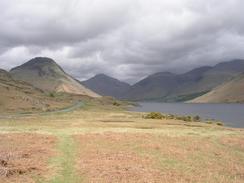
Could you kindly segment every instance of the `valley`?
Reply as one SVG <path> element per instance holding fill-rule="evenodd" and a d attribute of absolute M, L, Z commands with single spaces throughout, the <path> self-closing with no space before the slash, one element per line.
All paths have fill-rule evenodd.
<path fill-rule="evenodd" d="M 0 0 L 1 23 L 0 36 L 0 183 L 244 183 L 244 25 L 243 18 L 244 0 L 229 0 L 225 1 L 209 0 L 100 0 Z"/>
<path fill-rule="evenodd" d="M 0 158 L 0 183 L 17 183 L 21 182 L 32 183 L 52 183 L 123 182 L 153 182 L 157 183 L 166 182 L 176 183 L 180 182 L 185 183 L 205 182 L 240 183 L 244 181 L 244 128 L 234 128 L 223 126 L 222 122 L 201 119 L 197 116 L 191 116 L 187 113 L 183 116 L 156 111 L 138 112 L 130 111 L 138 104 L 127 100 L 117 100 L 121 95 L 135 87 L 102 74 L 98 75 L 86 82 L 80 82 L 69 75 L 53 60 L 45 57 L 37 57 L 9 71 L 0 70 Z M 184 79 L 179 81 L 184 85 L 190 87 L 204 96 L 210 94 L 202 91 L 224 81 L 219 81 L 219 74 L 210 77 L 210 83 L 203 79 L 201 72 L 205 73 L 210 67 L 184 74 Z M 144 92 L 149 91 L 146 95 L 152 94 L 158 97 L 157 93 L 164 94 L 159 87 L 155 94 L 151 86 L 156 87 L 160 83 L 171 88 L 168 92 L 176 86 L 179 77 L 171 73 L 159 73 L 148 77 L 150 88 L 147 81 L 143 80 L 140 85 L 147 88 Z M 228 78 L 228 82 L 213 90 L 229 92 L 229 89 L 233 89 L 233 93 L 237 98 L 241 97 L 242 81 L 242 76 L 238 75 L 238 80 L 235 75 L 237 71 L 234 66 L 234 74 L 221 73 L 221 77 Z M 159 95 L 169 97 L 183 97 L 190 99 L 183 86 L 178 95 L 169 96 Z M 197 87 L 196 81 L 207 82 L 203 87 Z M 137 94 L 138 98 L 139 100 L 141 95 Z"/>

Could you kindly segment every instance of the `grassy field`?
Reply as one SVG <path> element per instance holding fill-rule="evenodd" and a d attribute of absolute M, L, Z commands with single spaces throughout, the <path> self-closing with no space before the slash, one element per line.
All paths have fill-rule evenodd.
<path fill-rule="evenodd" d="M 206 124 L 198 122 L 185 122 L 178 120 L 163 120 L 143 119 L 143 113 L 128 112 L 112 105 L 91 105 L 69 112 L 51 113 L 22 116 L 5 119 L 0 119 L 0 183 L 11 182 L 30 182 L 63 183 L 98 182 L 106 183 L 123 182 L 158 182 L 203 183 L 244 183 L 244 130 L 223 127 L 212 124 Z"/>

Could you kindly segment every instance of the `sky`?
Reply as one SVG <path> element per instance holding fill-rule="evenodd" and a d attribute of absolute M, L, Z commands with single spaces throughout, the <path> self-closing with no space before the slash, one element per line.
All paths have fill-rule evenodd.
<path fill-rule="evenodd" d="M 244 21 L 243 17 L 244 1 L 239 0 L 141 0 L 18 0 L 0 0 L 0 68 L 8 70 L 29 60 L 34 57 L 43 56 L 52 58 L 65 69 L 64 70 L 78 79 L 83 80 L 100 73 L 104 73 L 124 81 L 133 83 L 148 75 L 156 72 L 167 71 L 181 73 L 202 65 L 213 65 L 220 62 L 238 58 L 244 58 Z"/>

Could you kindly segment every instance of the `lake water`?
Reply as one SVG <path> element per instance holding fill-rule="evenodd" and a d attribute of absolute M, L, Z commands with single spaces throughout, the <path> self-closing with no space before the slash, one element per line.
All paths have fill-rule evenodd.
<path fill-rule="evenodd" d="M 198 115 L 203 119 L 213 119 L 221 121 L 227 126 L 239 128 L 244 128 L 244 104 L 199 104 L 177 103 L 167 103 L 145 102 L 140 102 L 139 104 L 140 106 L 135 107 L 132 109 L 133 111 L 144 112 L 160 112 L 168 114 L 185 115 Z"/>

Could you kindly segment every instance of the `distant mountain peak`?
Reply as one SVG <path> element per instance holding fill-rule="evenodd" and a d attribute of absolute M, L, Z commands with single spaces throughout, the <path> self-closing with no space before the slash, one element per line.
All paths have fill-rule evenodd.
<path fill-rule="evenodd" d="M 176 74 L 169 72 L 157 72 L 157 73 L 149 75 L 149 77 L 153 77 L 166 76 L 171 76 L 176 75 Z"/>
<path fill-rule="evenodd" d="M 213 68 L 210 66 L 201 66 L 203 67 L 196 68 L 188 72 L 187 73 L 201 72 L 205 72 Z M 186 73 L 185 73 L 185 74 L 186 74 Z"/>
<path fill-rule="evenodd" d="M 11 71 L 18 69 L 20 67 L 23 69 L 40 69 L 44 67 L 54 68 L 59 69 L 63 72 L 64 72 L 62 68 L 52 59 L 47 57 L 36 57 L 23 64 L 21 66 L 18 66 L 10 70 Z"/>
<path fill-rule="evenodd" d="M 154 74 L 156 75 L 158 74 L 163 75 L 175 75 L 175 74 L 171 72 L 165 71 L 166 72 L 160 72 Z"/>
<path fill-rule="evenodd" d="M 232 59 L 232 60 L 218 63 L 217 65 L 226 64 L 230 64 L 243 62 L 244 64 L 244 59 Z"/>
<path fill-rule="evenodd" d="M 99 94 L 105 96 L 112 96 L 118 98 L 120 98 L 130 87 L 131 86 L 127 83 L 114 78 L 102 73 L 100 73 L 91 78 L 87 80 L 82 82 L 82 84 Z"/>
<path fill-rule="evenodd" d="M 32 59 L 22 65 L 22 66 L 35 65 L 39 65 L 48 64 L 57 65 L 57 64 L 53 59 L 46 57 L 36 57 Z"/>
<path fill-rule="evenodd" d="M 98 73 L 100 74 L 97 74 L 93 77 L 111 77 L 103 73 Z"/>
<path fill-rule="evenodd" d="M 230 61 L 221 62 L 215 65 L 215 67 L 222 66 L 226 66 L 235 65 L 244 64 L 244 59 L 234 59 Z"/>
<path fill-rule="evenodd" d="M 86 81 L 97 81 L 109 83 L 114 84 L 116 83 L 120 85 L 121 84 L 123 84 L 129 86 L 131 85 L 127 83 L 119 80 L 110 76 L 107 75 L 103 73 L 99 73 L 101 74 L 97 74 L 91 78 Z M 86 82 L 85 80 L 84 82 Z"/>
<path fill-rule="evenodd" d="M 98 74 L 91 78 L 92 79 L 103 79 L 114 80 L 118 80 L 114 78 L 107 75 L 103 73 L 99 73 L 101 74 Z"/>
<path fill-rule="evenodd" d="M 56 63 L 52 58 L 46 57 L 36 57 L 32 59 L 29 61 L 30 62 L 34 62 L 38 61 L 45 62 Z M 27 62 L 27 63 L 28 63 L 28 62 Z"/>

